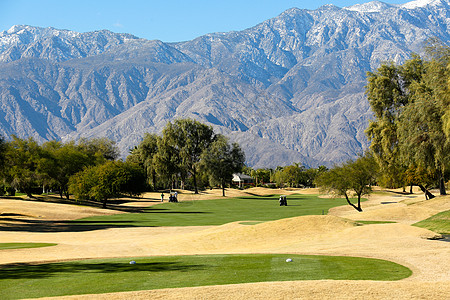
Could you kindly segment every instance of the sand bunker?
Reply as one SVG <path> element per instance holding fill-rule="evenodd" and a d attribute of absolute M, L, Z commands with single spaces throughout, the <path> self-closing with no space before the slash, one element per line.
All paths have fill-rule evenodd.
<path fill-rule="evenodd" d="M 379 196 L 375 195 L 374 197 L 370 196 L 369 201 L 363 203 L 363 212 L 358 212 L 350 207 L 339 207 L 330 209 L 330 214 L 347 218 L 354 220 L 379 221 L 388 221 L 399 222 L 407 224 L 412 224 L 428 218 L 442 211 L 449 210 L 450 208 L 450 196 L 437 197 L 431 200 L 422 200 L 422 198 L 417 196 L 397 196 L 393 197 L 385 196 Z"/>
<path fill-rule="evenodd" d="M 338 231 L 355 226 L 355 223 L 338 217 L 330 216 L 304 216 L 273 221 L 252 225 L 243 225 L 239 222 L 227 224 L 202 231 L 170 239 L 161 242 L 170 244 L 172 240 L 182 244 L 188 249 L 191 249 L 189 253 L 215 253 L 258 252 L 276 251 L 301 241 L 313 239 L 325 234 Z"/>
<path fill-rule="evenodd" d="M 57 299 L 115 299 L 119 300 L 132 299 L 140 300 L 147 299 L 165 300 L 192 299 L 221 299 L 225 300 L 244 299 L 320 299 L 331 300 L 342 299 L 349 300 L 372 299 L 397 299 L 401 300 L 422 299 L 450 299 L 450 294 L 449 289 L 442 282 L 427 282 L 423 283 L 399 282 L 353 281 L 338 281 L 323 280 L 319 281 L 268 282 L 203 287 L 199 287 L 146 291 L 130 292 L 96 295 L 90 295 L 63 297 Z M 56 299 L 54 298 L 41 298 L 44 299 Z"/>

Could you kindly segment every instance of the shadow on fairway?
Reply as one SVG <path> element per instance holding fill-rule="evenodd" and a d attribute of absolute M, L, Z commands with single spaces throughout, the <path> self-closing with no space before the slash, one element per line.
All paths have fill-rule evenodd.
<path fill-rule="evenodd" d="M 280 195 L 275 194 L 267 195 L 262 195 L 264 196 L 258 195 L 254 195 L 251 193 L 248 194 L 252 195 L 254 196 L 247 196 L 239 197 L 239 199 L 246 200 L 254 200 L 259 201 L 261 200 L 266 201 L 264 200 L 271 201 L 278 201 Z M 299 194 L 295 194 L 293 195 L 287 195 L 287 200 L 295 201 L 300 200 L 306 200 L 309 198 Z"/>
<path fill-rule="evenodd" d="M 279 199 L 275 196 L 271 195 L 260 196 L 256 195 L 254 196 L 247 196 L 239 197 L 239 199 L 244 200 L 256 200 L 254 201 L 268 200 L 273 201 Z"/>
<path fill-rule="evenodd" d="M 146 210 L 141 212 L 141 213 L 154 214 L 209 214 L 212 212 L 196 211 L 169 211 L 161 210 L 163 211 L 153 210 Z"/>
<path fill-rule="evenodd" d="M 115 262 L 107 263 L 88 263 L 85 261 L 81 262 L 68 262 L 45 264 L 35 264 L 21 263 L 2 265 L 0 267 L 0 279 L 23 279 L 46 278 L 54 276 L 60 277 L 59 273 L 108 273 L 131 272 L 158 272 L 177 271 L 186 272 L 194 270 L 202 270 L 207 268 L 207 265 L 188 264 L 184 264 L 176 262 L 151 262 L 131 264 L 128 262 L 119 263 Z"/>
<path fill-rule="evenodd" d="M 253 197 L 248 197 L 242 196 L 244 197 L 238 197 L 241 198 L 250 198 L 250 199 L 254 197 L 263 198 L 271 198 L 279 196 L 280 195 L 274 194 L 260 195 L 255 193 L 247 192 L 245 193 L 252 196 Z"/>
<path fill-rule="evenodd" d="M 13 223 L 0 224 L 0 231 L 16 231 L 39 232 L 79 232 L 96 230 L 114 228 L 121 228 L 132 227 L 134 226 L 129 224 L 134 222 L 132 221 L 115 221 L 110 224 L 106 221 L 85 221 L 81 220 L 67 221 L 30 220 L 11 218 L 1 218 L 2 221 L 12 222 Z"/>

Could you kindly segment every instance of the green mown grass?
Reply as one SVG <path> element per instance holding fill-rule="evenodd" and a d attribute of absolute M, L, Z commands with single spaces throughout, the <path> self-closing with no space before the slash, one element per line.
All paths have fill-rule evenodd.
<path fill-rule="evenodd" d="M 359 220 L 354 222 L 359 223 L 363 225 L 380 224 L 382 224 L 397 223 L 393 221 L 371 221 Z"/>
<path fill-rule="evenodd" d="M 0 250 L 11 249 L 31 248 L 36 248 L 43 247 L 54 246 L 58 244 L 50 243 L 0 243 Z"/>
<path fill-rule="evenodd" d="M 431 218 L 426 219 L 412 225 L 419 227 L 431 230 L 431 231 L 442 234 L 450 234 L 450 210 L 449 210 L 437 214 L 430 217 Z"/>
<path fill-rule="evenodd" d="M 242 283 L 253 282 L 303 280 L 321 280 L 325 279 L 342 280 L 381 280 L 385 281 L 398 280 L 408 277 L 412 274 L 411 270 L 398 264 L 383 260 L 353 257 L 311 256 L 284 254 L 249 254 L 245 255 L 204 255 L 151 257 L 133 258 L 137 263 L 133 265 L 129 264 L 131 258 L 72 261 L 37 265 L 29 264 L 20 264 L 0 265 L 0 299 L 13 299 L 55 296 L 143 290 Z M 292 258 L 292 262 L 286 262 L 286 258 Z"/>
<path fill-rule="evenodd" d="M 292 195 L 288 196 L 288 206 L 279 206 L 277 194 L 272 196 L 258 197 L 245 197 L 213 200 L 191 201 L 187 201 L 176 203 L 163 203 L 146 208 L 143 212 L 84 218 L 71 222 L 79 225 L 88 224 L 102 226 L 108 225 L 113 226 L 187 226 L 220 225 L 231 222 L 240 221 L 267 221 L 306 215 L 316 215 L 327 214 L 329 209 L 336 206 L 347 205 L 345 199 L 328 199 L 320 198 L 315 195 Z"/>

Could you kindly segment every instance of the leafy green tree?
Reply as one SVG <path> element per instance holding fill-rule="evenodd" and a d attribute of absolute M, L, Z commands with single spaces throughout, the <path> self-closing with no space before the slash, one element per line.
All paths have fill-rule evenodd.
<path fill-rule="evenodd" d="M 431 187 L 436 180 L 434 175 L 430 171 L 420 167 L 416 167 L 411 165 L 405 172 L 405 179 L 407 184 L 411 186 L 411 190 L 410 193 L 412 193 L 412 186 L 417 185 L 424 193 L 426 199 L 431 199 L 436 197 L 428 191 L 428 188 Z"/>
<path fill-rule="evenodd" d="M 181 160 L 181 169 L 184 169 L 192 175 L 195 193 L 198 194 L 197 179 L 197 172 L 200 161 L 200 157 L 203 151 L 208 148 L 213 141 L 214 137 L 214 133 L 212 128 L 195 120 L 189 119 L 178 119 L 173 124 L 169 122 L 163 132 L 163 138 L 167 144 L 175 149 L 178 153 Z"/>
<path fill-rule="evenodd" d="M 137 163 L 142 166 L 145 170 L 148 178 L 150 178 L 153 188 L 153 189 L 157 189 L 157 170 L 156 155 L 158 151 L 158 144 L 161 139 L 158 135 L 146 133 L 143 139 L 140 144 L 131 151 L 131 155 L 127 156 L 127 161 L 133 161 Z"/>
<path fill-rule="evenodd" d="M 336 166 L 331 169 L 320 174 L 316 179 L 316 184 L 323 190 L 334 193 L 339 196 L 344 196 L 348 204 L 360 212 L 362 211 L 361 204 L 361 199 L 362 195 L 369 194 L 371 190 L 371 184 L 373 183 L 376 176 L 377 165 L 373 157 L 367 155 L 361 157 L 354 161 L 349 161 L 340 166 Z M 351 202 L 349 198 L 349 191 L 353 191 L 357 196 L 357 203 L 356 205 Z"/>
<path fill-rule="evenodd" d="M 0 135 L 0 195 L 4 195 L 6 186 L 5 185 L 4 181 L 5 177 L 5 170 L 6 172 L 5 163 L 5 155 L 7 147 L 7 144 L 4 139 L 3 136 Z"/>
<path fill-rule="evenodd" d="M 225 185 L 232 180 L 233 174 L 241 171 L 244 165 L 245 155 L 237 143 L 230 144 L 227 138 L 222 135 L 217 135 L 214 142 L 204 151 L 203 151 L 201 156 L 202 166 L 203 166 L 213 182 L 220 183 L 223 195 L 225 198 Z"/>
<path fill-rule="evenodd" d="M 118 148 L 115 142 L 105 137 L 100 138 L 91 138 L 93 139 L 81 138 L 78 142 L 78 147 L 87 153 L 90 159 L 94 160 L 88 164 L 92 165 L 95 164 L 102 163 L 106 160 L 115 160 L 119 157 L 120 153 Z"/>
<path fill-rule="evenodd" d="M 83 151 L 73 142 L 64 143 L 57 141 L 49 141 L 42 145 L 43 150 L 48 154 L 46 160 L 41 164 L 41 168 L 49 180 L 49 185 L 53 185 L 60 193 L 61 199 L 64 194 L 68 200 L 69 198 L 68 184 L 70 177 L 80 171 L 94 160 L 89 158 L 89 152 Z"/>
<path fill-rule="evenodd" d="M 399 143 L 403 158 L 406 163 L 411 166 L 416 166 L 438 174 L 440 186 L 440 191 L 441 195 L 445 195 L 444 175 L 445 171 L 445 167 L 448 163 L 450 150 L 450 145 L 449 140 L 444 133 L 442 129 L 442 112 L 432 99 L 432 95 L 423 91 L 415 95 L 415 101 L 408 105 L 405 109 L 399 123 Z"/>
<path fill-rule="evenodd" d="M 4 138 L 1 134 L 0 137 L 0 177 L 4 168 L 5 159 L 5 155 L 7 147 L 7 143 L 6 143 Z"/>
<path fill-rule="evenodd" d="M 255 173 L 255 176 L 257 180 L 260 184 L 269 183 L 272 170 L 267 168 L 259 168 L 261 169 L 257 169 Z"/>
<path fill-rule="evenodd" d="M 374 73 L 369 73 L 368 77 L 367 94 L 376 119 L 371 121 L 366 132 L 371 142 L 371 149 L 381 169 L 382 178 L 381 183 L 391 187 L 399 186 L 401 182 L 406 183 L 405 171 L 410 168 L 425 169 L 427 173 L 435 173 L 439 183 L 441 195 L 446 193 L 444 184 L 446 171 L 450 159 L 449 155 L 450 151 L 449 138 L 446 130 L 450 99 L 449 86 L 449 78 L 450 48 L 432 40 L 427 50 L 428 59 L 424 60 L 416 56 L 400 66 L 389 65 L 383 65 Z M 418 186 L 425 192 L 427 197 L 432 194 L 422 185 Z"/>
<path fill-rule="evenodd" d="M 275 183 L 279 186 L 283 186 L 298 187 L 304 184 L 307 180 L 306 178 L 305 167 L 297 163 L 296 164 L 279 168 L 275 172 L 274 178 Z"/>
<path fill-rule="evenodd" d="M 28 197 L 32 197 L 32 193 L 33 189 L 39 186 L 41 182 L 42 175 L 39 171 L 39 166 L 42 155 L 42 150 L 38 143 L 31 138 L 24 140 L 12 135 L 12 141 L 7 144 L 5 155 L 5 166 L 6 170 L 5 175 L 6 180 L 11 187 L 26 193 Z"/>
<path fill-rule="evenodd" d="M 399 121 L 399 144 L 403 158 L 406 163 L 436 174 L 439 182 L 441 196 L 446 194 L 444 176 L 446 169 L 450 162 L 450 140 L 445 133 L 445 114 L 449 111 L 450 95 L 450 90 L 448 84 L 450 77 L 450 73 L 448 67 L 450 64 L 450 48 L 439 44 L 435 44 L 427 48 L 427 52 L 431 59 L 424 62 L 424 72 L 422 76 L 413 81 L 409 88 L 411 101 L 402 112 Z"/>
<path fill-rule="evenodd" d="M 163 131 L 163 137 L 159 139 L 157 145 L 158 149 L 156 154 L 154 156 L 154 162 L 156 171 L 163 181 L 168 182 L 173 189 L 174 183 L 177 177 L 182 171 L 182 161 L 180 156 L 179 147 L 171 141 L 169 137 L 171 135 L 168 132 L 172 131 L 172 124 L 169 122 L 166 126 Z"/>
<path fill-rule="evenodd" d="M 382 171 L 383 176 L 381 183 L 386 186 L 391 187 L 395 187 L 403 185 L 404 179 L 402 175 L 405 167 L 400 158 L 400 154 L 398 144 L 398 120 L 403 109 L 410 101 L 410 94 L 409 87 L 412 82 L 421 78 L 423 73 L 423 65 L 422 60 L 415 55 L 412 60 L 408 61 L 402 66 L 397 66 L 393 64 L 384 64 L 379 67 L 376 72 L 368 72 L 368 83 L 366 87 L 366 92 L 371 108 L 374 113 L 375 119 L 370 121 L 366 133 L 371 143 L 370 148 L 374 156 Z"/>
<path fill-rule="evenodd" d="M 303 173 L 302 180 L 302 184 L 306 187 L 314 187 L 315 185 L 315 179 L 318 175 L 319 173 L 319 169 L 309 168 L 310 169 L 306 169 Z"/>
<path fill-rule="evenodd" d="M 119 196 L 124 193 L 137 195 L 144 191 L 146 184 L 146 178 L 142 169 L 135 164 L 127 163 L 120 161 L 108 161 L 101 165 L 92 166 L 87 168 L 71 177 L 69 183 L 69 191 L 74 194 L 77 199 L 91 199 L 102 203 L 103 208 L 106 208 L 108 199 Z"/>

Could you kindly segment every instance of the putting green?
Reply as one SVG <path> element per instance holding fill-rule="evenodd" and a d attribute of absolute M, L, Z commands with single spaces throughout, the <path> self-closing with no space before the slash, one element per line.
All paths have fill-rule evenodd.
<path fill-rule="evenodd" d="M 0 243 L 0 250 L 12 249 L 31 248 L 35 248 L 52 246 L 58 245 L 54 243 Z"/>
<path fill-rule="evenodd" d="M 336 280 L 381 280 L 386 281 L 399 280 L 407 277 L 412 274 L 411 270 L 398 264 L 384 260 L 352 257 L 316 256 L 310 256 L 286 254 L 248 254 L 244 255 L 204 255 L 147 257 L 74 261 L 35 265 L 31 264 L 18 264 L 0 265 L 0 299 L 9 299 L 32 298 L 54 296 L 87 294 L 186 287 L 246 283 L 254 282 L 331 279 Z M 293 262 L 285 262 L 289 257 Z M 132 259 L 137 264 L 129 264 Z"/>

